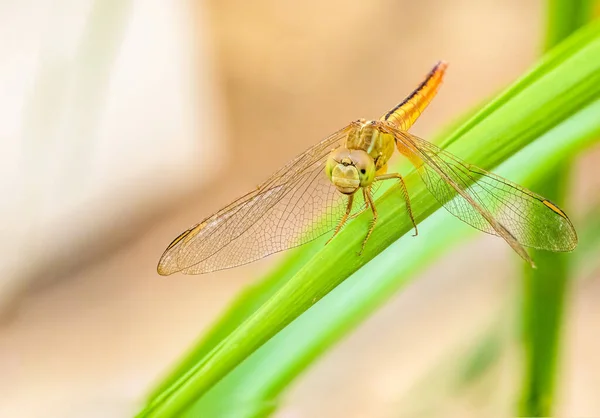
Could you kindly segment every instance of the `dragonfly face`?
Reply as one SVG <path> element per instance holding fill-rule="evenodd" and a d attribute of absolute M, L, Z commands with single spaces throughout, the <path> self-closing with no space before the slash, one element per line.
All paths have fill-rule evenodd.
<path fill-rule="evenodd" d="M 330 180 L 341 193 L 350 195 L 356 192 L 359 187 L 368 187 L 373 181 L 375 177 L 375 165 L 373 159 L 364 150 L 341 147 L 331 152 L 328 158 L 325 171 Z"/>

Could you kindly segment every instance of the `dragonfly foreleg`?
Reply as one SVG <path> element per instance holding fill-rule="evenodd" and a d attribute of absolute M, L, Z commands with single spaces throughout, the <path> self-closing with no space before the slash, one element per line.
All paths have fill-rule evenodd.
<path fill-rule="evenodd" d="M 363 206 L 362 206 L 360 210 L 359 210 L 355 213 L 351 215 L 350 215 L 348 219 L 352 220 L 361 214 L 370 207 L 369 206 L 366 202 L 365 202 Z"/>
<path fill-rule="evenodd" d="M 363 194 L 364 200 L 366 205 L 370 207 L 373 213 L 373 218 L 370 224 L 370 226 L 366 236 L 363 242 L 361 250 L 358 255 L 362 255 L 366 244 L 375 227 L 378 218 L 378 214 L 372 199 L 370 186 L 369 188 L 363 188 Z"/>
<path fill-rule="evenodd" d="M 348 196 L 348 201 L 345 214 L 343 215 L 334 232 L 334 233 L 331 238 L 327 241 L 325 245 L 327 245 L 338 233 L 342 228 L 346 222 L 352 210 L 354 195 L 355 194 L 352 194 Z"/>
<path fill-rule="evenodd" d="M 415 234 L 412 236 L 418 236 L 418 230 L 417 225 L 415 221 L 411 206 L 410 200 L 407 188 L 402 176 L 397 173 L 388 173 L 390 174 L 385 174 L 375 177 L 375 181 L 378 181 L 391 179 L 395 179 L 399 180 L 399 182 L 403 196 L 405 200 L 407 212 L 411 220 L 415 230 Z"/>

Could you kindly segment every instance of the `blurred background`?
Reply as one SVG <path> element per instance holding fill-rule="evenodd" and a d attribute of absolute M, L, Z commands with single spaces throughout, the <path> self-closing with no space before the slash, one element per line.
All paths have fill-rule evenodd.
<path fill-rule="evenodd" d="M 91 404 L 99 417 L 125 417 L 134 413 L 150 387 L 227 306 L 234 297 L 279 260 L 279 255 L 239 268 L 201 276 L 158 276 L 155 265 L 168 243 L 183 230 L 253 188 L 292 157 L 355 118 L 377 118 L 405 97 L 440 58 L 451 63 L 440 94 L 411 131 L 425 138 L 501 90 L 532 66 L 543 50 L 544 4 L 543 0 L 377 0 L 363 3 L 334 0 L 279 1 L 53 0 L 0 2 L 0 179 L 2 226 L 0 237 L 0 417 L 88 417 Z M 389 417 L 422 415 L 412 407 L 424 387 L 438 394 L 427 403 L 440 403 L 457 417 L 483 410 L 466 395 L 452 395 L 444 381 L 430 375 L 436 370 L 453 369 L 458 354 L 477 345 L 483 330 L 494 324 L 494 338 L 510 341 L 515 314 L 514 296 L 520 285 L 512 275 L 516 257 L 502 241 L 483 235 L 451 252 L 320 359 L 293 383 L 276 417 Z M 556 416 L 600 416 L 600 303 L 600 270 L 579 271 L 568 292 L 559 364 L 556 403 Z M 594 149 L 578 160 L 571 179 L 569 211 L 576 225 L 600 203 L 600 149 Z M 494 378 L 479 384 L 492 390 L 494 402 L 504 403 L 503 391 L 514 381 L 514 355 L 506 355 L 495 367 Z"/>

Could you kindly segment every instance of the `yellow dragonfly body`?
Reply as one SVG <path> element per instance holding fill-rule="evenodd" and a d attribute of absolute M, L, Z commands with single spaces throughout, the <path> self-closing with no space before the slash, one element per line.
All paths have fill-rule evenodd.
<path fill-rule="evenodd" d="M 387 173 L 388 162 L 396 149 L 414 165 L 428 189 L 449 212 L 475 228 L 502 237 L 527 263 L 534 264 L 523 246 L 554 251 L 571 251 L 578 243 L 575 229 L 564 212 L 551 202 L 525 188 L 463 161 L 430 143 L 407 132 L 436 94 L 441 84 L 447 65 L 440 61 L 430 72 L 425 79 L 407 98 L 376 121 L 356 120 L 301 154 L 279 170 L 257 188 L 179 235 L 167 248 L 159 261 L 158 272 L 165 276 L 173 273 L 198 274 L 234 267 L 310 241 L 334 229 L 333 237 L 341 230 L 348 219 L 363 210 L 371 208 L 373 221 L 363 242 L 363 250 L 376 224 L 378 214 L 371 194 L 378 183 L 387 180 L 397 180 L 405 199 L 407 211 L 417 233 L 407 188 L 401 175 L 397 173 Z"/>

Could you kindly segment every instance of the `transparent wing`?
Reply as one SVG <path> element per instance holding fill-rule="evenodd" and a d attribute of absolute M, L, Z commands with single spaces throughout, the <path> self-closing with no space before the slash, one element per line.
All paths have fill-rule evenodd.
<path fill-rule="evenodd" d="M 467 164 L 448 152 L 443 150 L 428 142 L 404 131 L 394 130 L 398 149 L 410 159 L 416 167 L 427 188 L 444 207 L 452 214 L 468 224 L 482 231 L 502 237 L 526 260 L 531 263 L 531 259 L 522 246 L 553 251 L 572 251 L 577 244 L 577 237 L 574 227 L 564 212 L 553 203 L 525 188 L 471 164 Z"/>
<path fill-rule="evenodd" d="M 181 271 L 187 274 L 199 274 L 233 267 L 251 262 L 273 253 L 306 243 L 333 229 L 345 211 L 345 196 L 338 192 L 325 175 L 324 168 L 328 156 L 331 151 L 343 144 L 351 124 L 294 158 L 256 189 L 181 234 L 167 247 L 158 264 L 158 273 L 166 275 Z M 359 209 L 363 202 L 355 202 L 355 208 Z"/>

